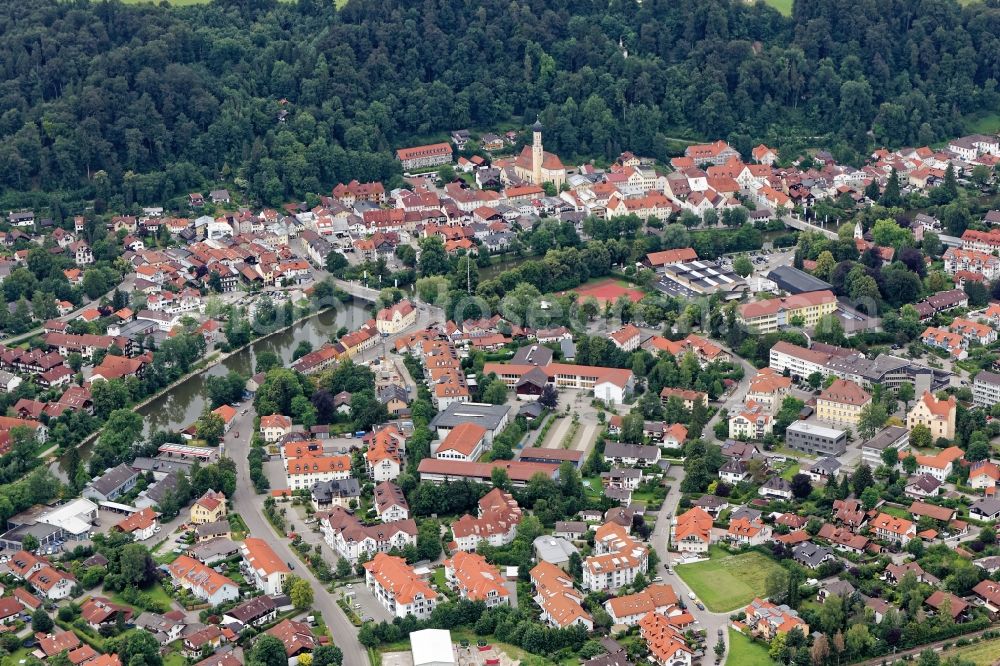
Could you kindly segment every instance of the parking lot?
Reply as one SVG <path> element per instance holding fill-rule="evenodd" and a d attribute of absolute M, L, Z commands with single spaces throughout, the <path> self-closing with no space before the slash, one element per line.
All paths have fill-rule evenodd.
<path fill-rule="evenodd" d="M 364 620 L 373 619 L 377 622 L 383 621 L 392 622 L 393 616 L 375 598 L 371 591 L 362 583 L 354 583 L 337 589 L 337 594 L 352 598 L 350 604 L 355 613 Z"/>

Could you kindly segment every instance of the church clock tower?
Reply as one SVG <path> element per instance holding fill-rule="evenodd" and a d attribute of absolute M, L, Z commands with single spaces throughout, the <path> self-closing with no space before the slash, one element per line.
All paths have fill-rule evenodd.
<path fill-rule="evenodd" d="M 542 171 L 543 157 L 542 134 L 543 127 L 539 119 L 536 118 L 536 121 L 532 127 L 533 136 L 532 157 L 532 172 L 533 184 L 537 186 L 542 186 Z"/>

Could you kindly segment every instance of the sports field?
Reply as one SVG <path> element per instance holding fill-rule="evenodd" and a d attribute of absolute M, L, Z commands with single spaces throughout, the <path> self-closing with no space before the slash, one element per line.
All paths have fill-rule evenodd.
<path fill-rule="evenodd" d="M 579 302 L 581 303 L 588 298 L 593 297 L 602 308 L 609 301 L 613 303 L 621 296 L 625 296 L 634 303 L 640 302 L 645 294 L 640 290 L 623 281 L 611 279 L 607 279 L 585 284 L 572 290 L 579 295 Z"/>
<path fill-rule="evenodd" d="M 773 571 L 781 569 L 780 565 L 760 553 L 752 552 L 730 555 L 720 548 L 712 548 L 711 559 L 691 564 L 676 565 L 676 571 L 711 612 L 729 612 L 747 605 L 756 597 L 765 596 L 767 576 Z"/>

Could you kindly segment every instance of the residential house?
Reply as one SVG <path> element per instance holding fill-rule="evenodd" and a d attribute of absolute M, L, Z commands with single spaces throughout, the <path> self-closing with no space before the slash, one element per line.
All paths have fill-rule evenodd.
<path fill-rule="evenodd" d="M 244 540 L 241 550 L 242 558 L 241 568 L 245 574 L 246 579 L 266 594 L 273 595 L 278 595 L 282 594 L 284 583 L 291 575 L 291 571 L 287 564 L 279 557 L 265 540 L 258 538 L 252 537 Z"/>
<path fill-rule="evenodd" d="M 929 428 L 934 438 L 954 439 L 955 427 L 957 404 L 955 396 L 950 396 L 946 399 L 939 399 L 927 390 L 910 410 L 907 415 L 907 428 L 912 430 L 915 425 L 920 424 Z"/>
<path fill-rule="evenodd" d="M 401 618 L 412 615 L 420 619 L 428 618 L 437 603 L 437 593 L 401 558 L 380 552 L 370 561 L 364 564 L 366 575 L 366 586 L 371 590 L 375 597 L 392 616 Z"/>

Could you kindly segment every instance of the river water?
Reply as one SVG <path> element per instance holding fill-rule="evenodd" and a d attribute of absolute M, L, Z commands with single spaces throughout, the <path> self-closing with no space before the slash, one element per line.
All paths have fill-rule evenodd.
<path fill-rule="evenodd" d="M 256 341 L 223 361 L 181 383 L 137 410 L 143 416 L 146 436 L 157 430 L 180 430 L 196 421 L 208 400 L 205 388 L 205 377 L 210 376 L 224 376 L 231 370 L 248 377 L 253 374 L 258 353 L 268 351 L 276 353 L 288 367 L 291 363 L 294 350 L 301 341 L 308 340 L 315 349 L 331 339 L 341 326 L 355 331 L 371 316 L 368 302 L 354 299 L 295 324 L 292 328 Z M 90 452 L 91 442 L 80 448 L 81 457 L 86 460 Z M 59 464 L 59 469 L 65 473 L 65 455 Z"/>

